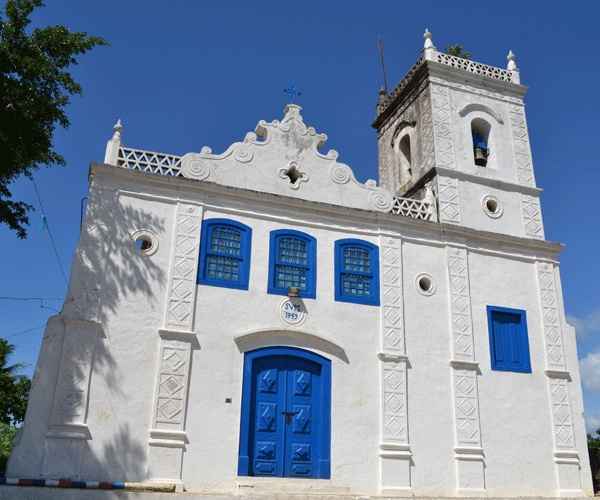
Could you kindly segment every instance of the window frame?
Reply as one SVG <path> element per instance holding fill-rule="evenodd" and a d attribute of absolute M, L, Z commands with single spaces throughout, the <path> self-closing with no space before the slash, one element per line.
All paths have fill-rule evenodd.
<path fill-rule="evenodd" d="M 251 257 L 251 251 L 252 229 L 248 226 L 234 220 L 222 218 L 213 218 L 211 219 L 203 219 L 201 227 L 201 231 L 200 252 L 197 275 L 197 284 L 244 290 L 248 290 L 249 286 L 249 281 Z M 209 251 L 210 238 L 215 227 L 219 226 L 232 227 L 240 231 L 241 235 L 240 245 L 240 275 L 238 281 L 233 281 L 221 279 L 208 278 L 206 270 L 207 259 L 209 255 L 218 255 Z"/>
<path fill-rule="evenodd" d="M 489 305 L 486 307 L 487 313 L 490 356 L 491 369 L 494 371 L 501 371 L 517 373 L 532 373 L 527 322 L 527 315 L 525 310 L 496 306 Z M 496 360 L 494 347 L 495 345 L 495 337 L 493 317 L 495 312 L 517 315 L 521 318 L 519 324 L 520 328 L 519 332 L 520 336 L 519 342 L 521 343 L 522 357 L 519 361 L 519 366 L 508 366 L 500 363 Z"/>
<path fill-rule="evenodd" d="M 279 264 L 278 257 L 278 240 L 283 237 L 289 236 L 304 240 L 307 244 L 307 266 L 303 266 L 286 263 L 282 264 L 287 266 L 307 268 L 307 285 L 305 291 L 300 290 L 300 298 L 316 299 L 316 271 L 317 267 L 316 252 L 317 243 L 314 237 L 306 233 L 297 230 L 289 229 L 279 229 L 270 231 L 269 244 L 269 264 L 267 294 L 288 295 L 288 290 L 275 286 L 275 278 L 276 280 L 275 267 Z"/>
<path fill-rule="evenodd" d="M 364 240 L 349 238 L 335 241 L 334 250 L 335 301 L 378 306 L 380 305 L 380 288 L 379 265 L 379 247 L 376 245 Z M 342 276 L 345 272 L 343 265 L 343 250 L 348 247 L 358 247 L 368 251 L 370 260 L 371 269 L 371 273 L 365 273 L 354 271 L 350 274 L 369 275 L 372 277 L 372 289 L 374 292 L 370 297 L 361 297 L 344 294 L 342 283 Z"/>

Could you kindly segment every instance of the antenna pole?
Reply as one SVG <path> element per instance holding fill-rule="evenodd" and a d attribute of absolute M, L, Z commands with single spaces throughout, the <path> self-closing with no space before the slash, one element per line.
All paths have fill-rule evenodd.
<path fill-rule="evenodd" d="M 384 85 L 384 89 L 387 94 L 388 91 L 388 87 L 387 76 L 384 59 L 384 50 L 383 41 L 381 37 L 378 37 L 378 50 L 380 58 L 380 61 L 382 69 Z"/>

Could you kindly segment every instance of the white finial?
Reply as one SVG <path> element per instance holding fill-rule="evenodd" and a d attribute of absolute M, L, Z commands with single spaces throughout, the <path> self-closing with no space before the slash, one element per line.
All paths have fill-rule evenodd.
<path fill-rule="evenodd" d="M 507 70 L 512 72 L 512 83 L 520 83 L 520 76 L 518 67 L 516 61 L 516 56 L 510 49 L 507 58 Z"/>
<path fill-rule="evenodd" d="M 516 57 L 512 50 L 509 50 L 507 57 L 508 64 L 507 65 L 507 69 L 511 71 L 518 70 L 516 62 Z"/>
<path fill-rule="evenodd" d="M 423 49 L 425 59 L 430 60 L 434 60 L 435 56 L 436 48 L 432 40 L 432 35 L 430 31 L 426 28 L 423 36 L 424 40 L 424 51 Z"/>
<path fill-rule="evenodd" d="M 121 121 L 120 118 L 119 118 L 113 127 L 113 139 L 118 138 L 120 139 L 122 130 L 123 130 L 123 126 Z"/>
<path fill-rule="evenodd" d="M 119 150 L 121 146 L 121 133 L 123 129 L 122 121 L 119 118 L 113 127 L 113 134 L 111 139 L 107 143 L 105 153 L 104 163 L 107 164 L 117 166 Z"/>
<path fill-rule="evenodd" d="M 432 40 L 432 33 L 428 30 L 430 29 L 426 28 L 423 37 L 425 41 L 424 42 L 424 49 L 435 49 L 435 47 Z"/>

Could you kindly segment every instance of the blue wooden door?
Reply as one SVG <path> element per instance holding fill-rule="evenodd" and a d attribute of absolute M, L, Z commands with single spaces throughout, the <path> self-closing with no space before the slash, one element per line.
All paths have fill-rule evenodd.
<path fill-rule="evenodd" d="M 248 467 L 247 474 L 259 476 L 302 477 L 329 477 L 329 387 L 323 387 L 329 384 L 329 372 L 324 373 L 323 365 L 310 359 L 294 355 L 293 351 L 306 352 L 289 348 L 275 348 L 278 352 L 254 359 L 249 373 L 251 382 L 248 417 Z"/>

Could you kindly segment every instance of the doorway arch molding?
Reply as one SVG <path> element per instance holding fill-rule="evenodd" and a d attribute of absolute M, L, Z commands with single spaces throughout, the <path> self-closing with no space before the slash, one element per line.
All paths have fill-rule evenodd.
<path fill-rule="evenodd" d="M 337 358 L 347 364 L 350 362 L 345 349 L 341 344 L 327 336 L 319 333 L 304 330 L 277 328 L 263 328 L 248 331 L 238 335 L 234 336 L 234 342 L 241 353 L 243 353 L 266 347 L 286 346 L 302 348 L 326 354 Z"/>

